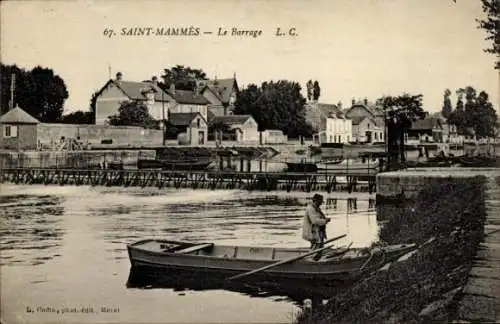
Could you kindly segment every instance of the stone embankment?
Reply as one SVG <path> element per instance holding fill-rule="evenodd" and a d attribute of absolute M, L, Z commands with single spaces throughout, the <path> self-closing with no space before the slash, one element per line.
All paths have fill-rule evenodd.
<path fill-rule="evenodd" d="M 490 284 L 500 276 L 498 269 L 498 251 L 498 235 L 488 237 L 498 227 L 492 228 L 488 223 L 495 211 L 491 205 L 492 197 L 498 194 L 498 186 L 491 185 L 496 170 L 461 170 L 445 174 L 431 170 L 422 172 L 397 172 L 378 175 L 377 192 L 398 197 L 403 191 L 409 200 L 384 210 L 384 206 L 379 206 L 379 212 L 393 214 L 383 216 L 389 220 L 379 232 L 382 245 L 414 242 L 422 245 L 418 250 L 383 268 L 331 297 L 326 304 L 316 307 L 312 312 L 299 317 L 298 323 L 423 323 L 436 322 L 445 323 L 456 322 L 460 319 L 471 321 L 484 320 L 493 321 L 498 320 L 498 285 Z M 489 310 L 479 315 L 479 310 L 487 306 Z M 485 219 L 487 229 L 485 238 Z"/>

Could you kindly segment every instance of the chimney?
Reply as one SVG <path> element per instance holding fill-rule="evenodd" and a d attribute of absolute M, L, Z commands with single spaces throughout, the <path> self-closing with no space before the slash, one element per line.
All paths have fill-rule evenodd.
<path fill-rule="evenodd" d="M 121 81 L 122 79 L 122 73 L 121 72 L 117 72 L 116 75 L 116 81 Z"/>
<path fill-rule="evenodd" d="M 342 102 L 340 101 L 337 103 L 337 107 L 341 110 L 342 110 Z"/>
<path fill-rule="evenodd" d="M 353 106 L 354 106 L 356 102 L 355 97 L 354 99 L 353 97 L 351 102 Z"/>
<path fill-rule="evenodd" d="M 368 101 L 366 97 L 364 100 L 364 105 L 368 105 Z"/>

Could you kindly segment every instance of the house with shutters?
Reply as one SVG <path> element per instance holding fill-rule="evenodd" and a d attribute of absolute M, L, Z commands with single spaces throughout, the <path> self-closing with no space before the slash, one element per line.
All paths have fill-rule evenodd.
<path fill-rule="evenodd" d="M 117 114 L 121 103 L 125 101 L 136 101 L 143 102 L 148 108 L 150 115 L 157 120 L 166 120 L 171 106 L 175 104 L 174 99 L 167 93 L 160 88 L 155 77 L 150 81 L 141 82 L 133 81 L 125 81 L 121 72 L 118 72 L 115 79 L 110 79 L 97 93 L 96 99 L 95 120 L 96 125 L 102 125 L 107 124 L 108 117 Z"/>

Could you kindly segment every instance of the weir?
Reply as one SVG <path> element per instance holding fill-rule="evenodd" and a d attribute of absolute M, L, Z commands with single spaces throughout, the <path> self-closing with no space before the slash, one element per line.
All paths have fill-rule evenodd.
<path fill-rule="evenodd" d="M 374 193 L 376 188 L 376 172 L 372 169 L 347 171 L 336 171 L 321 173 L 258 172 L 212 171 L 170 171 L 125 169 L 120 170 L 106 169 L 68 169 L 46 168 L 5 168 L 0 170 L 0 181 L 21 184 L 42 184 L 75 185 L 139 187 L 153 187 L 162 188 L 166 187 L 200 189 L 233 189 L 271 191 L 275 190 L 284 191 L 297 191 L 310 192 L 314 191 L 333 192 L 363 192 Z"/>

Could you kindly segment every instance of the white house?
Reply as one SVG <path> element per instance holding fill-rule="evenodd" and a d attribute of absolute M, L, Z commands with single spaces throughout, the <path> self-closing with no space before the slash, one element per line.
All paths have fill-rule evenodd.
<path fill-rule="evenodd" d="M 326 141 L 328 143 L 349 143 L 352 138 L 352 121 L 346 118 L 341 114 L 335 114 L 331 113 L 326 120 L 326 131 L 325 129 Z"/>
<path fill-rule="evenodd" d="M 111 79 L 98 91 L 96 100 L 95 123 L 98 125 L 106 124 L 108 117 L 117 114 L 121 103 L 125 101 L 139 101 L 144 103 L 148 108 L 150 114 L 154 119 L 159 120 L 167 119 L 168 114 L 171 107 L 175 102 L 173 98 L 159 87 L 156 78 L 148 82 L 125 81 L 122 77 L 122 73 L 118 72 L 115 80 Z"/>

